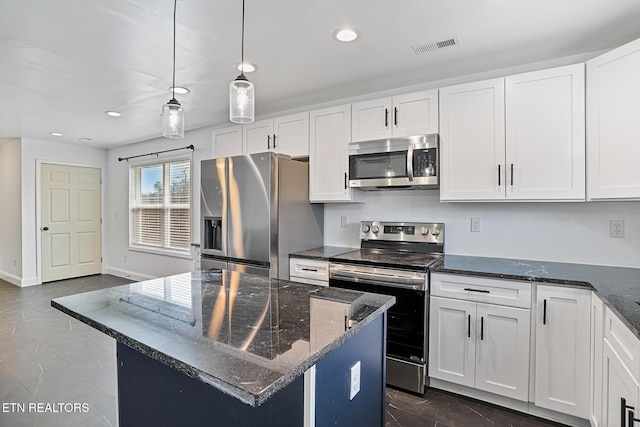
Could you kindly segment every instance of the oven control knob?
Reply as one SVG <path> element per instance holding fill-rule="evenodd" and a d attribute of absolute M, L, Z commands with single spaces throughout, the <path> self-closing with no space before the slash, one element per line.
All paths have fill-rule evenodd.
<path fill-rule="evenodd" d="M 429 231 L 429 228 L 427 227 L 421 227 L 420 231 L 421 235 L 426 235 L 424 236 L 428 235 Z"/>
<path fill-rule="evenodd" d="M 379 227 L 377 225 L 373 225 L 372 227 L 372 231 L 375 235 L 376 234 L 379 232 Z"/>
<path fill-rule="evenodd" d="M 432 235 L 437 236 L 440 234 L 441 230 L 437 227 L 435 227 L 432 232 Z"/>
<path fill-rule="evenodd" d="M 370 226 L 367 224 L 363 224 L 362 228 L 362 232 L 367 233 L 370 231 Z"/>

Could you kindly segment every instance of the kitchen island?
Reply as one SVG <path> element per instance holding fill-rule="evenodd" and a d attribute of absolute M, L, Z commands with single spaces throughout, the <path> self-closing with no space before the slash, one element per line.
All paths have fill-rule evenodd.
<path fill-rule="evenodd" d="M 119 423 L 120 427 L 145 425 L 278 426 L 308 426 L 319 425 L 384 426 L 386 312 L 395 302 L 393 297 L 299 284 L 236 272 L 221 270 L 188 273 L 54 299 L 52 306 L 117 340 L 117 360 Z"/>

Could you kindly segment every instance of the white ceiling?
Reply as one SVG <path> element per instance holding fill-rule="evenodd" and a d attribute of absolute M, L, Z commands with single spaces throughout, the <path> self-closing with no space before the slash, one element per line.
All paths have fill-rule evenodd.
<path fill-rule="evenodd" d="M 248 77 L 256 86 L 256 112 L 258 116 L 358 95 L 572 55 L 608 49 L 640 37 L 640 1 L 631 0 L 246 0 L 245 59 L 258 65 L 259 69 Z M 0 0 L 0 137 L 19 137 L 82 144 L 105 148 L 159 137 L 161 133 L 160 110 L 170 98 L 173 0 Z M 228 86 L 237 74 L 232 65 L 240 61 L 241 0 L 179 0 L 177 14 L 176 85 L 191 88 L 191 94 L 175 97 L 185 106 L 187 130 L 228 122 Z M 458 35 L 461 45 L 417 57 L 410 46 L 443 40 Z M 331 37 L 335 30 L 344 26 L 355 27 L 362 37 L 352 44 L 339 43 Z M 105 116 L 107 109 L 122 112 L 120 119 Z M 62 137 L 49 136 L 49 132 L 62 132 Z M 92 138 L 91 142 L 77 141 L 84 137 Z"/>

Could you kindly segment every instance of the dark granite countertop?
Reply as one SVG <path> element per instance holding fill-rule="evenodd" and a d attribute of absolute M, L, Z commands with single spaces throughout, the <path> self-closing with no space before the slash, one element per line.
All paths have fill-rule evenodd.
<path fill-rule="evenodd" d="M 321 260 L 327 260 L 331 257 L 354 251 L 359 250 L 359 248 L 340 247 L 334 246 L 325 246 L 301 251 L 289 254 L 289 257 L 302 258 L 316 259 Z"/>
<path fill-rule="evenodd" d="M 252 406 L 259 406 L 383 313 L 395 303 L 395 297 L 301 284 L 236 272 L 211 270 L 204 272 L 188 273 L 53 299 L 52 306 L 116 339 L 120 342 L 193 378 L 209 385 Z M 310 330 L 323 326 L 310 322 L 310 305 L 314 298 L 350 304 L 352 328 L 315 347 L 310 342 Z"/>
<path fill-rule="evenodd" d="M 640 337 L 640 268 L 629 268 L 567 263 L 467 256 L 445 255 L 441 261 L 431 268 L 431 272 L 459 274 L 517 280 L 523 280 L 591 289 L 595 290 L 601 298 L 618 316 L 639 339 Z"/>

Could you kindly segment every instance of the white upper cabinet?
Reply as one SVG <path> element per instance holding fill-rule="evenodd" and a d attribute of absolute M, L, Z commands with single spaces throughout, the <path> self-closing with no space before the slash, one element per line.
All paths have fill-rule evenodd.
<path fill-rule="evenodd" d="M 213 149 L 212 148 L 213 158 L 226 157 L 234 156 L 243 154 L 242 131 L 242 125 L 237 125 L 226 128 L 214 130 L 212 135 Z"/>
<path fill-rule="evenodd" d="M 440 89 L 440 126 L 441 180 L 440 196 L 442 201 L 457 200 L 481 200 L 504 199 L 505 175 L 504 165 L 505 151 L 504 78 L 495 79 L 447 87 Z"/>
<path fill-rule="evenodd" d="M 506 109 L 506 197 L 510 199 L 525 200 L 585 200 L 585 119 L 584 64 L 573 65 L 505 77 Z"/>
<path fill-rule="evenodd" d="M 257 121 L 251 124 L 243 125 L 244 154 L 249 154 L 268 151 L 272 151 L 288 155 L 294 158 L 299 157 L 307 157 L 309 154 L 309 113 L 305 112 L 272 119 Z"/>
<path fill-rule="evenodd" d="M 441 200 L 585 200 L 584 65 L 568 66 L 443 88 L 440 91 Z"/>
<path fill-rule="evenodd" d="M 352 189 L 348 187 L 348 147 L 351 130 L 351 105 L 344 105 L 310 112 L 309 177 L 309 198 L 311 202 L 337 202 L 352 201 Z"/>
<path fill-rule="evenodd" d="M 269 119 L 265 120 L 256 121 L 250 124 L 243 125 L 243 132 L 244 154 L 250 154 L 269 151 L 275 151 L 272 146 L 273 128 L 273 120 Z"/>
<path fill-rule="evenodd" d="M 640 39 L 610 51 L 587 62 L 587 200 L 606 199 L 640 199 L 640 168 L 637 163 L 640 156 L 640 122 L 638 118 L 640 107 Z"/>
<path fill-rule="evenodd" d="M 272 143 L 276 151 L 280 153 L 286 154 L 294 158 L 301 157 L 309 157 L 309 112 L 302 113 L 294 114 L 281 117 L 274 119 L 273 130 L 273 139 Z"/>
<path fill-rule="evenodd" d="M 438 91 L 434 89 L 401 95 L 390 98 L 381 98 L 352 104 L 352 127 L 351 140 L 354 142 L 433 133 L 438 133 Z"/>

